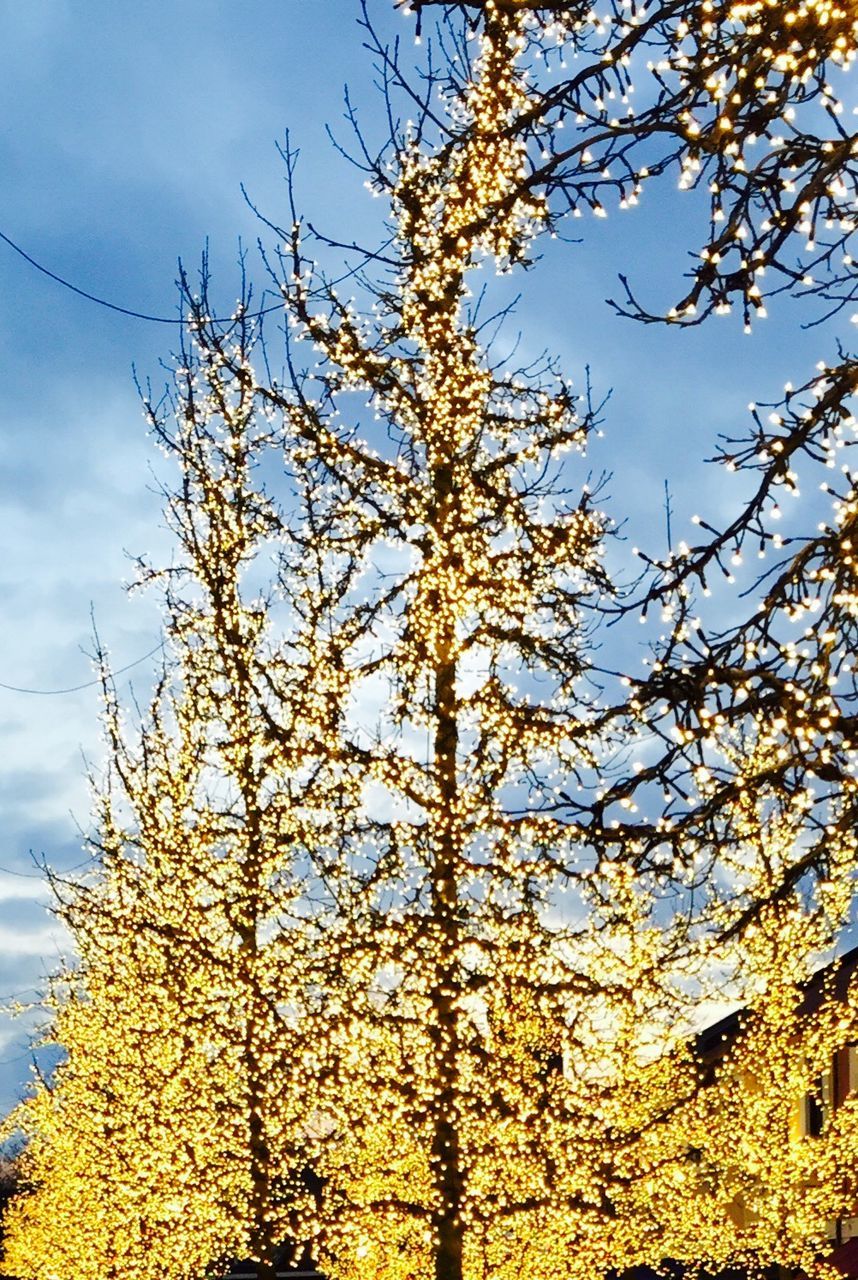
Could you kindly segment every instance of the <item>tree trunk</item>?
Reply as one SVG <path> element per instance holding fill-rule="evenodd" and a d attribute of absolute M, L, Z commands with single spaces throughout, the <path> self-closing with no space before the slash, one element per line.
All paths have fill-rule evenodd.
<path fill-rule="evenodd" d="M 260 1041 L 266 1020 L 265 1000 L 259 990 L 258 964 L 259 958 L 258 925 L 262 915 L 259 892 L 261 856 L 260 814 L 257 783 L 249 755 L 243 762 L 241 777 L 247 830 L 248 854 L 244 870 L 244 891 L 246 902 L 246 919 L 240 927 L 241 953 L 244 961 L 243 986 L 250 1003 L 245 1029 L 243 1056 L 247 1086 L 249 1169 L 251 1188 L 252 1231 L 250 1241 L 253 1251 L 259 1255 L 255 1262 L 256 1280 L 274 1280 L 277 1270 L 271 1259 L 278 1242 L 272 1240 L 270 1223 L 272 1158 L 266 1137 L 264 1115 L 266 1102 L 260 1054 L 263 1046 Z"/>
<path fill-rule="evenodd" d="M 450 619 L 449 602 L 439 600 L 442 621 L 438 644 L 434 696 L 435 723 L 434 760 L 439 808 L 435 816 L 436 842 L 433 870 L 433 910 L 438 932 L 435 988 L 432 994 L 435 1017 L 432 1033 L 436 1057 L 437 1085 L 433 1156 L 439 1204 L 434 1221 L 436 1235 L 435 1280 L 462 1280 L 464 1234 L 461 1213 L 464 1186 L 459 1137 L 457 1085 L 459 1046 L 457 995 L 459 983 L 458 935 L 459 931 L 458 866 L 459 838 L 455 818 L 458 795 L 457 757 L 458 731 L 454 621 Z M 448 541 L 452 502 L 452 472 L 449 466 L 438 466 L 433 476 L 440 536 Z"/>

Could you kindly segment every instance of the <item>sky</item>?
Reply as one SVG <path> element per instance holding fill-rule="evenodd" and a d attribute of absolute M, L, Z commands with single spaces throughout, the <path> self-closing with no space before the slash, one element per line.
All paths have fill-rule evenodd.
<path fill-rule="evenodd" d="M 0 230 L 53 272 L 123 307 L 165 317 L 176 315 L 176 260 L 194 267 L 208 242 L 216 300 L 227 311 L 236 297 L 238 241 L 251 249 L 251 276 L 264 280 L 252 251 L 261 229 L 241 190 L 274 222 L 286 216 L 283 168 L 274 145 L 287 131 L 301 151 L 297 182 L 301 207 L 335 238 L 374 237 L 381 210 L 327 139 L 326 124 L 345 140 L 341 93 L 348 82 L 369 135 L 381 137 L 382 124 L 353 0 L 138 0 L 132 5 L 106 0 L 0 0 L 4 31 L 0 83 Z M 145 691 L 151 664 L 138 661 L 159 642 L 155 602 L 126 593 L 131 554 L 169 555 L 153 474 L 163 464 L 147 436 L 131 372 L 162 379 L 159 361 L 176 348 L 176 328 L 121 316 L 62 289 L 0 242 L 0 968 L 0 1004 L 34 995 L 69 946 L 52 917 L 39 860 L 65 871 L 81 862 L 89 814 L 85 761 L 100 760 L 97 690 L 90 685 L 71 693 L 21 692 L 65 689 L 91 681 L 92 617 L 117 669 L 136 662 L 120 680 L 120 689 Z M 714 452 L 718 432 L 742 430 L 748 400 L 777 399 L 784 381 L 804 382 L 834 345 L 831 327 L 801 331 L 810 314 L 782 302 L 748 339 L 737 315 L 688 331 L 638 326 L 615 316 L 605 304 L 623 270 L 649 302 L 681 296 L 680 276 L 702 225 L 700 204 L 668 183 L 647 193 L 639 209 L 573 224 L 582 244 L 552 243 L 533 273 L 515 283 L 524 291 L 515 323 L 529 349 L 550 348 L 577 382 L 588 364 L 597 394 L 611 392 L 604 433 L 588 465 L 612 472 L 610 510 L 625 520 L 628 543 L 664 550 L 663 480 L 672 490 L 674 538 L 690 537 L 690 517 L 696 510 L 717 522 L 737 499 L 736 483 L 701 461 Z M 34 1013 L 0 1017 L 0 1114 L 14 1104 L 29 1078 Z M 379 29 L 409 38 L 413 29 L 388 0 L 368 0 Z"/>

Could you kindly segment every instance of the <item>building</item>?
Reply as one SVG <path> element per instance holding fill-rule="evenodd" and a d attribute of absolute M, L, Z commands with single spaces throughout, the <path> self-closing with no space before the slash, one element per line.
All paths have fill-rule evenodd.
<path fill-rule="evenodd" d="M 830 1063 L 815 1084 L 815 1088 L 802 1098 L 797 1098 L 790 1139 L 820 1137 L 829 1116 L 842 1106 L 846 1099 L 858 1089 L 858 1044 L 843 1044 L 832 1056 Z M 818 970 L 806 985 L 800 1012 L 810 1015 L 819 1008 L 826 989 L 845 1003 L 851 982 L 858 972 L 858 947 L 854 947 L 829 965 Z M 741 1032 L 743 1010 L 737 1010 L 704 1030 L 696 1038 L 696 1051 L 705 1064 L 714 1070 Z M 831 1260 L 845 1275 L 858 1278 L 858 1215 L 833 1220 L 828 1228 L 833 1249 Z"/>

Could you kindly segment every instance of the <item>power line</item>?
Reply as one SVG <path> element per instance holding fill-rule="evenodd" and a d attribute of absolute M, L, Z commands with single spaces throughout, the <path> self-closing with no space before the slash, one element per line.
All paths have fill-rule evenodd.
<path fill-rule="evenodd" d="M 53 281 L 84 299 L 123 315 L 152 323 L 180 326 L 187 324 L 187 318 L 169 318 L 150 314 L 122 306 L 88 292 L 42 265 L 0 229 L 0 239 L 33 268 Z M 276 303 L 248 315 L 245 319 L 256 319 L 282 309 L 282 303 Z M 220 317 L 210 317 L 211 323 L 216 324 L 225 323 Z"/>
<path fill-rule="evenodd" d="M 62 287 L 93 303 L 123 315 L 148 322 L 173 325 L 185 325 L 187 319 L 158 316 L 122 306 L 93 294 L 52 271 L 34 258 L 0 229 L 0 239 L 33 268 Z M 12 692 L 36 696 L 59 696 L 78 692 L 98 684 L 100 680 L 94 679 L 69 687 L 54 689 L 41 689 L 19 686 L 0 681 L 0 688 Z M 147 653 L 116 671 L 113 675 L 120 675 L 142 663 L 163 648 L 163 640 Z M 248 315 L 246 319 L 255 319 L 282 309 L 282 303 L 277 303 Z M 219 317 L 211 317 L 211 323 L 224 323 Z"/>
<path fill-rule="evenodd" d="M 56 696 L 74 693 L 94 686 L 102 682 L 96 678 L 71 687 L 56 689 L 38 689 L 18 686 L 6 683 L 0 681 L 0 689 L 22 694 L 41 696 Z M 164 643 L 163 639 L 153 648 L 142 656 L 111 673 L 114 676 L 121 675 L 142 663 L 164 648 Z"/>

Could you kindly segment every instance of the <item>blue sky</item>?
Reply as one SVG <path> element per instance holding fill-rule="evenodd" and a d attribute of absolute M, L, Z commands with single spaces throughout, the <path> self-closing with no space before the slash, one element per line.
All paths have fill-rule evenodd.
<path fill-rule="evenodd" d="M 111 0 L 30 0 L 5 7 L 0 88 L 0 229 L 48 267 L 92 292 L 145 312 L 174 315 L 176 261 L 194 265 L 208 238 L 217 298 L 227 309 L 235 298 L 237 240 L 253 245 L 260 229 L 241 195 L 240 182 L 273 221 L 285 216 L 283 173 L 274 145 L 288 127 L 301 152 L 299 190 L 302 206 L 334 236 L 371 235 L 381 211 L 325 138 L 325 123 L 340 127 L 343 83 L 350 82 L 370 134 L 382 128 L 353 0 L 144 0 L 129 6 Z M 154 376 L 175 342 L 168 326 L 143 323 L 94 306 L 53 284 L 0 244 L 0 586 L 3 683 L 37 689 L 63 688 L 89 680 L 90 607 L 117 666 L 136 660 L 158 641 L 158 617 L 152 601 L 126 598 L 127 554 L 165 552 L 150 469 L 159 463 L 146 435 L 130 369 Z M 668 184 L 647 193 L 639 209 L 573 224 L 582 245 L 551 244 L 542 263 L 524 280 L 517 322 L 530 349 L 553 348 L 576 381 L 589 363 L 597 393 L 613 389 L 603 440 L 590 459 L 594 471 L 612 470 L 613 513 L 628 518 L 628 540 L 663 549 L 663 479 L 671 479 L 675 536 L 688 536 L 688 519 L 697 509 L 717 518 L 737 493 L 700 460 L 713 452 L 716 432 L 742 426 L 749 399 L 776 399 L 784 380 L 805 381 L 817 359 L 834 350 L 829 329 L 801 333 L 799 304 L 779 303 L 750 339 L 737 318 L 712 320 L 702 331 L 644 328 L 616 318 L 604 304 L 622 269 L 653 299 L 680 293 L 679 278 L 701 222 L 701 205 Z M 83 758 L 99 759 L 96 690 L 46 697 L 0 689 L 0 997 L 37 987 L 66 945 L 51 919 L 32 852 L 61 868 L 78 862 L 89 810 Z M 0 1019 L 0 1112 L 10 1107 L 28 1078 L 28 1019 Z M 411 33 L 390 0 L 369 0 L 380 28 Z M 144 663 L 123 679 L 145 690 L 148 668 Z"/>

